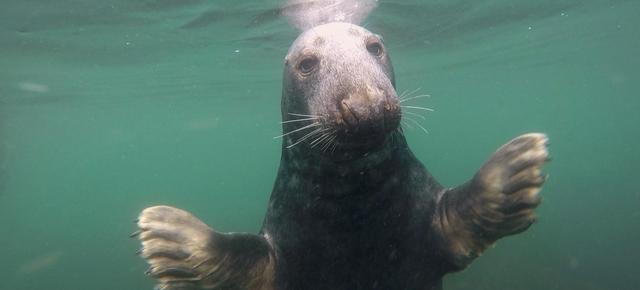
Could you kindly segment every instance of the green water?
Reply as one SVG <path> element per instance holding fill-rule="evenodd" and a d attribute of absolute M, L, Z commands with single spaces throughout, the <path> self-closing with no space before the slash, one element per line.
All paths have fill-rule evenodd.
<path fill-rule="evenodd" d="M 260 227 L 280 157 L 279 122 L 282 58 L 298 33 L 277 15 L 278 1 L 122 0 L 2 1 L 0 10 L 0 290 L 55 289 L 152 289 L 153 281 L 143 274 L 146 264 L 134 254 L 139 244 L 127 237 L 134 229 L 133 220 L 142 208 L 156 204 L 169 204 L 190 210 L 220 231 L 257 231 Z M 451 186 L 467 180 L 496 147 L 516 135 L 536 130 L 551 136 L 553 161 L 546 168 L 550 178 L 542 193 L 545 199 L 538 211 L 540 221 L 524 234 L 502 240 L 464 272 L 447 276 L 444 289 L 638 289 L 640 282 L 640 190 L 638 186 L 640 126 L 640 1 L 522 1 L 495 0 L 489 1 L 382 1 L 364 25 L 384 36 L 396 69 L 398 91 L 418 89 L 432 98 L 416 100 L 414 104 L 436 108 L 423 123 L 430 133 L 408 129 L 407 136 L 415 153 L 442 183 Z"/>

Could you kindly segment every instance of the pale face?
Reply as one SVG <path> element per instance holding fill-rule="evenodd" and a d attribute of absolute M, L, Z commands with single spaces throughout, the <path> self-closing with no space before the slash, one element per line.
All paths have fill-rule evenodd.
<path fill-rule="evenodd" d="M 354 146 L 384 141 L 389 133 L 397 129 L 400 118 L 400 111 L 394 81 L 393 68 L 381 37 L 357 25 L 336 22 L 315 27 L 301 34 L 291 47 L 285 59 L 285 77 L 283 93 L 283 121 L 302 118 L 296 114 L 311 116 L 325 132 L 331 132 L 336 135 L 335 141 Z M 285 131 L 294 130 L 310 123 L 292 122 L 285 126 Z"/>

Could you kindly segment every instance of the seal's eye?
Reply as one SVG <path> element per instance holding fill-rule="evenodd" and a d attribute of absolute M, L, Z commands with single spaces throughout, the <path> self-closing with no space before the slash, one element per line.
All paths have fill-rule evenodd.
<path fill-rule="evenodd" d="M 318 59 L 315 57 L 306 57 L 298 64 L 298 68 L 301 74 L 306 76 L 310 74 L 315 70 L 318 65 Z"/>
<path fill-rule="evenodd" d="M 367 50 L 374 56 L 378 57 L 382 56 L 383 52 L 383 48 L 381 43 L 377 41 L 371 41 L 366 44 L 366 46 Z"/>

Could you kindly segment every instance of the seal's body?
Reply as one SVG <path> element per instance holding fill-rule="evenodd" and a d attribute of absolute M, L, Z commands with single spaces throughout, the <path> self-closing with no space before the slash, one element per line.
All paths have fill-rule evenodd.
<path fill-rule="evenodd" d="M 281 163 L 262 229 L 259 234 L 217 233 L 189 213 L 172 207 L 160 206 L 144 209 L 138 221 L 143 248 L 140 254 L 152 265 L 148 273 L 158 279 L 160 289 L 275 289 L 279 290 L 318 289 L 440 289 L 443 275 L 463 268 L 496 240 L 526 230 L 534 220 L 533 209 L 540 203 L 539 190 L 544 181 L 539 170 L 547 159 L 546 138 L 543 134 L 527 134 L 514 139 L 499 149 L 468 183 L 454 188 L 443 188 L 414 156 L 406 143 L 399 125 L 402 114 L 390 59 L 380 37 L 355 24 L 329 23 L 308 30 L 295 41 L 285 59 L 282 102 L 283 144 Z"/>
<path fill-rule="evenodd" d="M 278 259 L 276 275 L 282 289 L 437 289 L 443 274 L 452 270 L 456 267 L 449 263 L 434 239 L 430 223 L 435 209 L 437 194 L 443 190 L 406 147 L 399 145 L 382 158 L 360 168 L 350 168 L 349 164 L 326 166 L 330 164 L 307 163 L 304 167 L 293 168 L 284 161 L 277 180 L 263 230 L 277 245 L 276 251 Z"/>

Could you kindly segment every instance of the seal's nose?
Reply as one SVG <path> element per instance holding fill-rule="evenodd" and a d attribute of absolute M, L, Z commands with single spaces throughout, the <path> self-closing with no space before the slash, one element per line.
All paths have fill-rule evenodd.
<path fill-rule="evenodd" d="M 358 91 L 350 94 L 340 101 L 339 106 L 340 115 L 345 125 L 345 130 L 349 133 L 360 133 L 364 134 L 377 133 L 381 133 L 386 128 L 391 127 L 395 128 L 400 121 L 395 121 L 399 115 L 399 105 L 393 89 L 390 94 L 387 91 L 376 86 L 367 86 L 364 90 Z"/>

